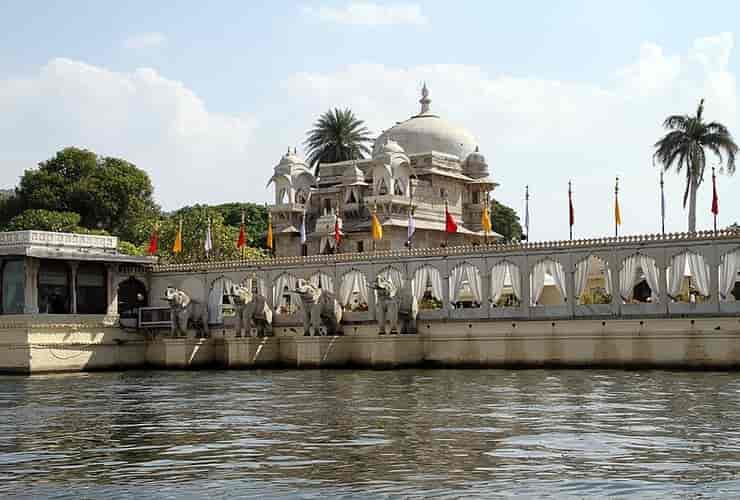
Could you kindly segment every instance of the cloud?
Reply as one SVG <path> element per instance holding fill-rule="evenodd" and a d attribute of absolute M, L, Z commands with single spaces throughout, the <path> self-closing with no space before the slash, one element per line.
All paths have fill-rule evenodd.
<path fill-rule="evenodd" d="M 210 111 L 199 97 L 182 83 L 165 78 L 152 69 L 143 68 L 130 73 L 122 73 L 68 59 L 53 59 L 31 78 L 0 80 L 0 149 L 4 152 L 0 159 L 0 186 L 13 186 L 24 170 L 51 156 L 65 146 L 85 147 L 100 154 L 125 158 L 149 172 L 155 186 L 155 196 L 168 208 L 204 201 L 239 200 L 259 197 L 257 185 L 262 186 L 264 175 L 256 172 L 257 182 L 250 182 L 249 173 L 244 171 L 244 164 L 256 123 L 254 117 L 223 114 Z M 237 178 L 246 181 L 244 185 L 229 181 Z"/>
<path fill-rule="evenodd" d="M 322 6 L 317 8 L 307 6 L 303 8 L 305 13 L 322 21 L 341 24 L 374 26 L 385 25 L 423 25 L 429 21 L 422 13 L 420 5 L 411 3 L 405 4 L 385 5 L 369 2 L 350 2 L 344 6 L 339 8 Z"/>
<path fill-rule="evenodd" d="M 122 42 L 122 46 L 127 49 L 136 49 L 134 50 L 145 49 L 160 46 L 166 42 L 166 38 L 164 34 L 157 32 L 138 34 L 127 38 Z"/>
<path fill-rule="evenodd" d="M 561 239 L 567 236 L 567 180 L 574 182 L 577 218 L 576 236 L 598 236 L 613 233 L 612 199 L 614 177 L 620 175 L 623 233 L 655 232 L 659 226 L 657 172 L 651 165 L 652 145 L 664 132 L 660 125 L 668 114 L 693 113 L 701 97 L 707 98 L 705 116 L 737 130 L 736 77 L 727 69 L 734 38 L 729 33 L 697 39 L 685 54 L 669 54 L 655 43 L 644 43 L 632 63 L 616 68 L 601 81 L 585 82 L 545 79 L 534 76 L 490 75 L 478 65 L 437 64 L 400 68 L 377 64 L 353 64 L 339 71 L 326 73 L 310 72 L 294 74 L 283 83 L 288 93 L 301 95 L 310 105 L 310 117 L 334 105 L 351 107 L 377 133 L 417 112 L 420 86 L 426 80 L 431 92 L 432 110 L 475 134 L 489 163 L 494 179 L 502 184 L 495 194 L 503 201 L 522 212 L 524 185 L 530 185 L 533 238 L 540 239 Z M 668 227 L 674 230 L 686 230 L 685 214 L 679 201 L 683 192 L 682 177 L 671 175 L 666 177 L 669 204 Z M 719 184 L 725 217 L 740 213 L 740 198 L 733 195 L 732 186 L 739 180 L 722 177 Z M 711 228 L 710 200 L 711 191 L 705 184 L 699 196 L 699 225 Z"/>

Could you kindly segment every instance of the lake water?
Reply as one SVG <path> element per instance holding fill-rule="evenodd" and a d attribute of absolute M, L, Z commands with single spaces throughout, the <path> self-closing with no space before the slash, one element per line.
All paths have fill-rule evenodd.
<path fill-rule="evenodd" d="M 0 496 L 71 498 L 182 498 L 227 497 L 296 498 L 489 498 L 514 496 L 579 498 L 595 496 L 690 497 L 737 497 L 740 493 L 740 377 L 734 373 L 639 371 L 514 370 L 274 371 L 131 372 L 12 377 L 0 377 Z"/>

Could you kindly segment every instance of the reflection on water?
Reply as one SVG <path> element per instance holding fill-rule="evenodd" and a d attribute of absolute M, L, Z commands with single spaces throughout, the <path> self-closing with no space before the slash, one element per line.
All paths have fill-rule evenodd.
<path fill-rule="evenodd" d="M 504 497 L 514 495 L 579 497 L 610 495 L 736 497 L 740 492 L 740 382 L 734 373 L 508 370 L 402 370 L 398 371 L 256 371 L 138 372 L 11 377 L 0 377 L 0 495 L 49 496 L 60 498 L 141 496 L 154 498 L 239 496 L 323 498 L 328 496 L 398 498 Z"/>

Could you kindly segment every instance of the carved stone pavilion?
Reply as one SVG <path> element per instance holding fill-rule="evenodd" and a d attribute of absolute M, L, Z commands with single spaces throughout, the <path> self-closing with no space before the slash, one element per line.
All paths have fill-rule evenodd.
<path fill-rule="evenodd" d="M 372 158 L 319 165 L 318 178 L 295 150 L 290 150 L 280 159 L 268 184 L 275 184 L 275 204 L 269 207 L 273 225 L 275 252 L 277 256 L 295 256 L 369 251 L 374 247 L 371 232 L 371 214 L 374 209 L 383 228 L 383 239 L 374 245 L 377 250 L 399 249 L 406 246 L 409 214 L 412 209 L 416 230 L 410 244 L 417 248 L 476 244 L 501 238 L 496 232 L 485 235 L 480 223 L 487 196 L 498 185 L 489 178 L 489 167 L 476 139 L 467 131 L 451 124 L 431 110 L 429 94 L 425 84 L 422 90 L 419 113 L 383 132 L 375 141 Z M 458 226 L 457 234 L 445 234 L 445 201 Z M 342 234 L 340 245 L 337 249 L 333 231 L 339 217 Z M 301 226 L 305 216 L 306 244 L 301 243 Z"/>

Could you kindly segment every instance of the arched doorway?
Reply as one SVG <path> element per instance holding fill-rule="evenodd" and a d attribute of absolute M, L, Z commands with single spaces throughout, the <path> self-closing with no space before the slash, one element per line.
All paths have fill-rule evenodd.
<path fill-rule="evenodd" d="M 118 285 L 118 309 L 121 326 L 132 327 L 137 327 L 139 309 L 148 305 L 148 293 L 145 285 L 139 280 L 133 277 L 130 277 Z"/>

